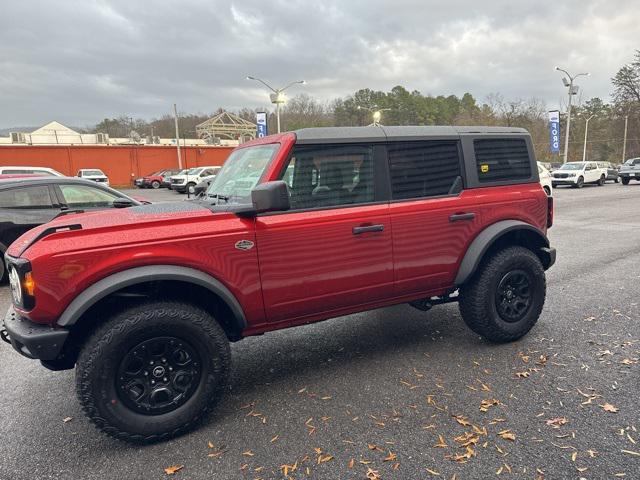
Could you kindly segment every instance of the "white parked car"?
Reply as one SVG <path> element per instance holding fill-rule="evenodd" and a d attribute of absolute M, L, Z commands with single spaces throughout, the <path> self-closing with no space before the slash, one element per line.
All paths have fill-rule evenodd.
<path fill-rule="evenodd" d="M 77 174 L 77 177 L 105 184 L 105 185 L 109 185 L 109 180 L 107 176 L 99 169 L 80 169 Z"/>
<path fill-rule="evenodd" d="M 45 167 L 19 166 L 2 166 L 0 169 L 0 175 L 36 175 L 47 176 L 64 177 L 65 175 L 53 169 Z"/>
<path fill-rule="evenodd" d="M 586 183 L 596 184 L 600 186 L 604 185 L 607 174 L 606 168 L 600 168 L 597 163 L 588 161 L 589 162 L 568 162 L 564 164 L 558 169 L 552 172 L 552 184 L 554 188 L 559 185 L 569 185 L 573 187 L 580 188 Z"/>
<path fill-rule="evenodd" d="M 196 185 L 202 181 L 206 177 L 212 176 L 217 174 L 221 167 L 219 166 L 204 166 L 202 167 L 197 167 L 189 169 L 183 174 L 173 175 L 171 178 L 170 188 L 180 193 L 184 193 L 187 192 L 192 195 L 194 194 Z"/>
<path fill-rule="evenodd" d="M 538 163 L 539 177 L 539 181 L 547 195 L 550 196 L 552 195 L 552 176 L 550 172 L 539 162 Z"/>

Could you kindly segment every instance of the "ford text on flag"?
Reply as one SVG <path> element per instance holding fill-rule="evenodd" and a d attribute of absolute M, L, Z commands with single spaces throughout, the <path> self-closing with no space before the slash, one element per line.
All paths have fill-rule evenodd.
<path fill-rule="evenodd" d="M 549 114 L 550 143 L 550 149 L 551 153 L 560 153 L 560 124 L 559 111 L 550 111 Z"/>

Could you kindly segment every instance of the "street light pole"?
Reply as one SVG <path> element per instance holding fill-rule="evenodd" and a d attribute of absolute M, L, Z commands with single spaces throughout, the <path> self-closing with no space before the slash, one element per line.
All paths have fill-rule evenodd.
<path fill-rule="evenodd" d="M 569 77 L 569 82 L 563 77 L 563 82 L 566 87 L 568 87 L 568 95 L 569 95 L 567 111 L 567 122 L 565 136 L 565 147 L 564 152 L 563 163 L 567 163 L 568 159 L 569 135 L 570 129 L 571 117 L 572 99 L 572 95 L 577 94 L 577 85 L 574 92 L 574 80 L 580 76 L 589 76 L 591 73 L 580 73 L 572 77 L 567 71 L 556 66 L 555 70 L 563 72 Z"/>
<path fill-rule="evenodd" d="M 592 114 L 586 119 L 585 126 L 584 144 L 583 151 L 583 156 L 582 161 L 585 162 L 586 160 L 587 142 L 588 128 L 589 122 L 595 115 L 596 114 Z"/>
<path fill-rule="evenodd" d="M 277 133 L 280 133 L 281 129 L 280 122 L 280 108 L 281 104 L 285 103 L 285 97 L 283 92 L 292 86 L 298 84 L 306 84 L 305 80 L 296 81 L 292 82 L 284 87 L 278 89 L 274 88 L 270 85 L 261 79 L 256 77 L 251 76 L 247 76 L 247 80 L 252 80 L 260 82 L 273 92 L 270 96 L 271 102 L 276 105 L 277 129 Z"/>
<path fill-rule="evenodd" d="M 626 160 L 626 147 L 627 137 L 628 117 L 628 113 L 625 117 L 624 137 L 623 142 L 622 162 L 620 163 L 624 163 Z"/>

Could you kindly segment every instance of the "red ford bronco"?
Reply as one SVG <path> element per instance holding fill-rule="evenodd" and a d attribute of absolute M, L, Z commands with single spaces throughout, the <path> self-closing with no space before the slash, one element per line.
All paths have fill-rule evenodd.
<path fill-rule="evenodd" d="M 552 225 L 553 201 L 538 184 L 538 170 L 529 134 L 524 129 L 492 127 L 371 127 L 305 129 L 248 142 L 234 150 L 201 201 L 147 205 L 100 213 L 70 213 L 23 235 L 7 250 L 6 260 L 14 304 L 5 317 L 2 338 L 23 354 L 54 370 L 76 368 L 77 394 L 86 414 L 102 431 L 123 440 L 150 441 L 167 438 L 191 428 L 213 408 L 225 388 L 230 368 L 230 342 L 257 334 L 405 302 L 425 311 L 435 304 L 458 301 L 463 320 L 475 332 L 493 342 L 510 342 L 523 336 L 535 325 L 545 302 L 545 271 L 556 261 L 545 232 Z"/>

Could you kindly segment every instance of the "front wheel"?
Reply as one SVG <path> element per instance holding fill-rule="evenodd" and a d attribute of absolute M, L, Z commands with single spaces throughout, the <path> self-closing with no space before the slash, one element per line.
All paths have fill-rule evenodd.
<path fill-rule="evenodd" d="M 460 288 L 459 308 L 463 319 L 470 329 L 490 341 L 502 343 L 516 340 L 528 333 L 538 320 L 544 304 L 546 293 L 546 281 L 543 267 L 538 257 L 531 250 L 518 246 L 512 246 L 504 249 L 484 260 L 479 269 L 471 280 Z"/>
<path fill-rule="evenodd" d="M 195 193 L 195 189 L 196 185 L 195 183 L 189 183 L 186 188 L 188 193 L 191 195 L 192 195 Z"/>
<path fill-rule="evenodd" d="M 630 181 L 630 178 L 628 177 L 622 177 L 622 181 L 621 179 L 623 185 L 628 185 Z"/>
<path fill-rule="evenodd" d="M 145 303 L 118 313 L 101 326 L 87 341 L 79 356 L 76 367 L 76 385 L 78 398 L 87 416 L 102 431 L 121 440 L 143 442 L 162 440 L 181 434 L 196 425 L 217 403 L 227 382 L 230 364 L 230 349 L 226 335 L 217 322 L 203 310 L 188 304 L 167 301 Z"/>
<path fill-rule="evenodd" d="M 161 186 L 159 181 L 156 180 L 151 183 L 151 187 L 154 189 L 159 189 L 160 187 Z"/>
<path fill-rule="evenodd" d="M 584 185 L 584 179 L 581 175 L 577 180 L 577 181 L 575 185 L 576 188 L 582 188 Z"/>

